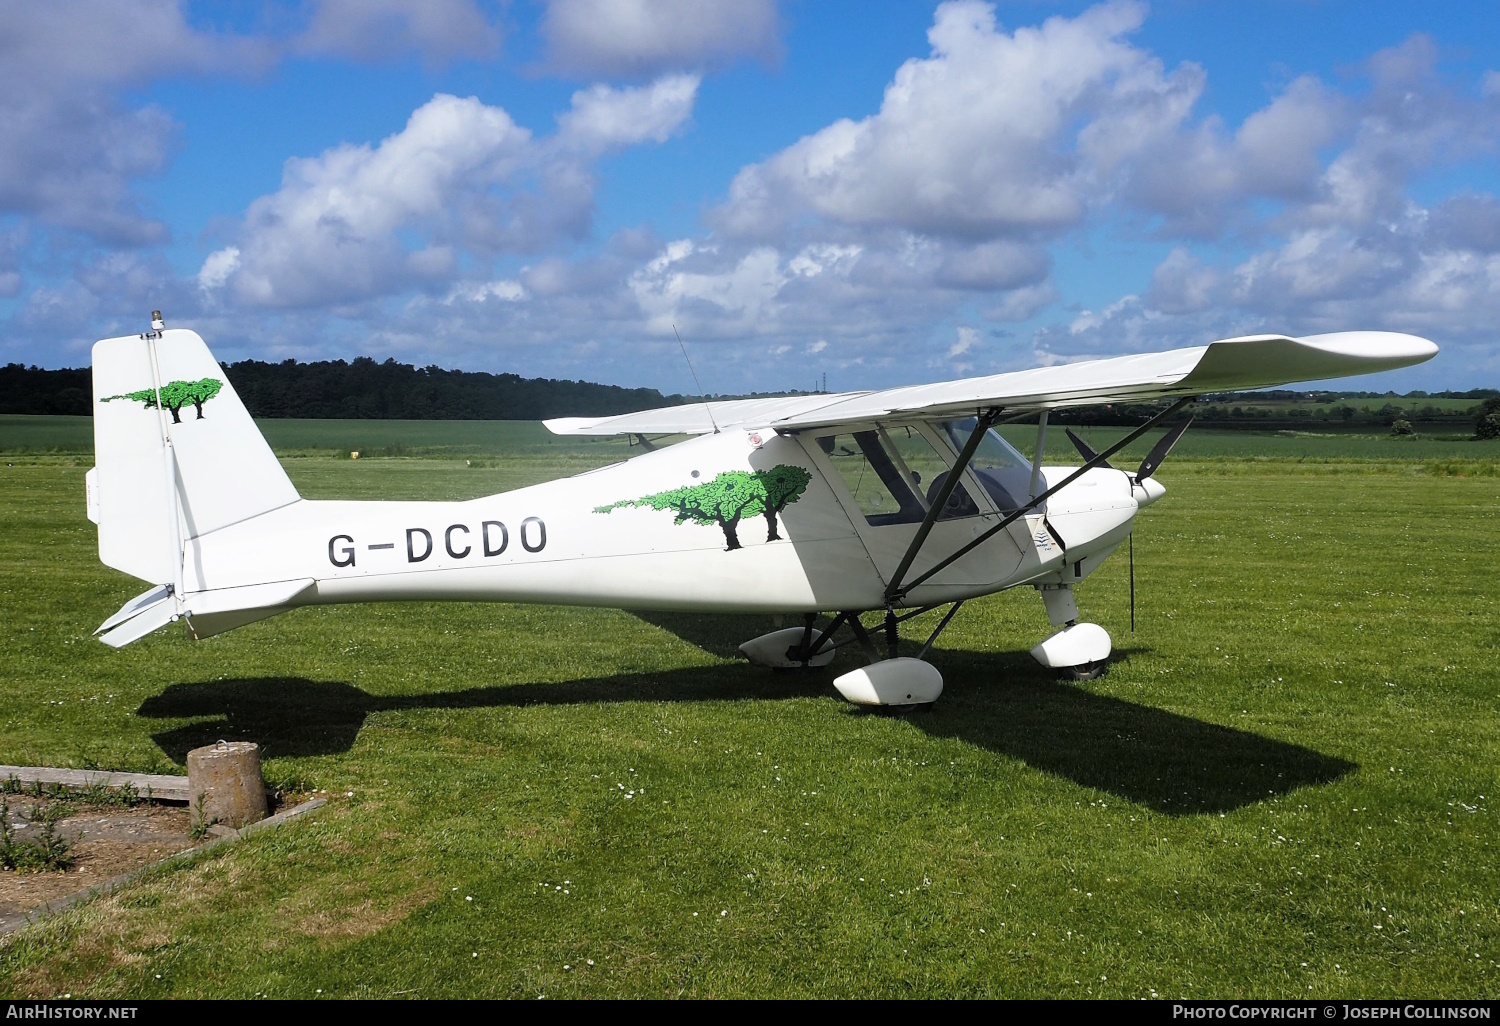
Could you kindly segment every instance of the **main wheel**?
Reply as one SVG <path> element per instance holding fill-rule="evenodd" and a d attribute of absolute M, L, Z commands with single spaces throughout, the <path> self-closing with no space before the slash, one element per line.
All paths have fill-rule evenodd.
<path fill-rule="evenodd" d="M 1096 679 L 1104 674 L 1108 667 L 1108 659 L 1090 662 L 1065 669 L 1065 678 L 1077 682 L 1082 682 Z"/>
<path fill-rule="evenodd" d="M 903 705 L 880 705 L 863 707 L 873 714 L 890 717 L 902 717 L 931 712 L 935 706 L 935 702 L 920 703 Z"/>

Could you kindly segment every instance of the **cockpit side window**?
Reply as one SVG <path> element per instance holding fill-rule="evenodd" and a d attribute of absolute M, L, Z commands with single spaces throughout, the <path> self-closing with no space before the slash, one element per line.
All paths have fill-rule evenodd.
<path fill-rule="evenodd" d="M 880 427 L 846 434 L 821 436 L 817 440 L 871 526 L 921 522 L 948 474 L 948 463 L 918 430 L 901 426 L 892 431 Z M 962 485 L 955 489 L 939 519 L 976 515 L 979 511 Z"/>
<path fill-rule="evenodd" d="M 984 435 L 969 467 L 1002 512 L 1011 512 L 1030 499 L 1031 463 L 991 428 Z M 940 426 L 956 451 L 961 452 L 977 424 L 975 417 L 964 420 L 945 422 Z M 1038 510 L 1045 513 L 1045 502 Z"/>

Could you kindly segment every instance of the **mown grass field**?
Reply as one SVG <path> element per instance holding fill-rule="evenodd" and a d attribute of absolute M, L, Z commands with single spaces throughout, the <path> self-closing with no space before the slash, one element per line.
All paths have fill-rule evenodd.
<path fill-rule="evenodd" d="M 0 592 L 4 600 L 0 762 L 169 770 L 196 744 L 238 737 L 262 742 L 270 780 L 326 790 L 331 804 L 312 820 L 220 850 L 0 941 L 0 989 L 13 996 L 1193 996 L 1495 996 L 1500 986 L 1496 805 L 1500 704 L 1497 500 L 1500 484 L 1482 447 L 1402 459 L 1375 440 L 1361 451 L 1234 460 L 1191 433 L 1160 475 L 1170 493 L 1142 515 L 1135 540 L 1141 621 L 1130 634 L 1123 552 L 1080 591 L 1081 606 L 1115 636 L 1119 659 L 1099 681 L 1061 684 L 1024 653 L 1051 628 L 1034 593 L 1012 592 L 967 605 L 933 653 L 948 688 L 931 714 L 871 716 L 839 700 L 829 674 L 768 675 L 735 658 L 735 644 L 770 627 L 769 620 L 486 605 L 397 605 L 303 610 L 197 644 L 170 629 L 118 652 L 89 639 L 94 627 L 142 586 L 99 565 L 82 501 L 87 456 L 17 452 L 0 467 Z M 331 459 L 335 445 L 293 437 L 287 468 L 307 497 L 469 497 L 620 458 L 620 443 L 548 444 L 519 426 L 511 448 L 433 429 L 426 441 L 444 458 Z M 7 422 L 0 445 L 19 449 Z"/>

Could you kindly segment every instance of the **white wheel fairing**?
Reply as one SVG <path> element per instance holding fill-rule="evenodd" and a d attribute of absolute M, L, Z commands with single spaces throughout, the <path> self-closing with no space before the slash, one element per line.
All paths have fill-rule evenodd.
<path fill-rule="evenodd" d="M 806 633 L 804 627 L 793 627 L 779 630 L 750 640 L 740 645 L 739 649 L 753 665 L 777 669 L 787 669 L 807 666 L 816 668 L 828 665 L 837 653 L 831 639 L 825 640 L 819 651 L 805 662 L 788 657 L 788 650 L 801 646 Z M 813 629 L 812 641 L 816 641 L 820 633 L 820 629 Z"/>
<path fill-rule="evenodd" d="M 920 705 L 935 701 L 943 691 L 943 678 L 935 666 L 922 660 L 906 657 L 900 657 L 875 663 L 847 673 L 835 679 L 834 685 L 845 698 L 854 704 L 876 706 L 897 706 Z"/>
<path fill-rule="evenodd" d="M 1108 658 L 1112 650 L 1112 643 L 1107 631 L 1099 625 L 1091 623 L 1076 623 L 1058 631 L 1031 649 L 1031 655 L 1044 667 L 1063 669 L 1099 662 Z"/>

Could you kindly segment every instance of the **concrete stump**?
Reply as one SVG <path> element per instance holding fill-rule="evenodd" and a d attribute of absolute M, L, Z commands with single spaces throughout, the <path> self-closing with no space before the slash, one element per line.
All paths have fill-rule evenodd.
<path fill-rule="evenodd" d="M 189 751 L 187 757 L 191 813 L 195 820 L 201 817 L 204 824 L 219 823 L 236 829 L 266 817 L 267 805 L 261 771 L 258 745 L 252 742 L 222 742 Z"/>

